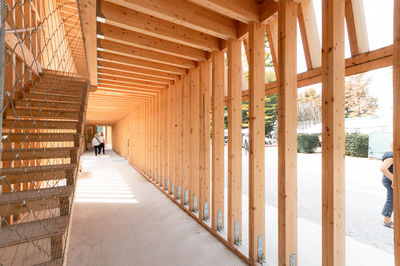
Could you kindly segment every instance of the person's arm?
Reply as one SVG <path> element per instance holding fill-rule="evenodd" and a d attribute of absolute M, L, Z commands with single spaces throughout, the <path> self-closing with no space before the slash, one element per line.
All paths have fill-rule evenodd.
<path fill-rule="evenodd" d="M 382 163 L 380 167 L 380 171 L 388 178 L 392 181 L 393 181 L 393 176 L 391 172 L 389 170 L 390 167 L 393 163 L 393 158 L 386 158 Z"/>

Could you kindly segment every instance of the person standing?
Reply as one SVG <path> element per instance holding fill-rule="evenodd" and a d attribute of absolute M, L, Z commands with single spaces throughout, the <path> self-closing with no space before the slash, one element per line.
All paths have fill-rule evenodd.
<path fill-rule="evenodd" d="M 92 141 L 92 145 L 94 149 L 95 152 L 95 156 L 97 156 L 98 152 L 100 155 L 100 151 L 99 148 L 101 143 L 99 137 L 97 133 L 96 133 L 93 138 Z"/>
<path fill-rule="evenodd" d="M 382 163 L 380 167 L 380 171 L 383 173 L 383 177 L 382 182 L 387 191 L 386 201 L 383 208 L 382 213 L 384 217 L 384 221 L 383 225 L 390 228 L 393 228 L 393 221 L 392 223 L 391 218 L 393 211 L 393 156 L 393 144 L 391 141 L 390 146 L 391 151 L 384 153 L 383 157 L 382 158 Z"/>
<path fill-rule="evenodd" d="M 105 153 L 105 143 L 104 143 L 105 141 L 103 132 L 101 132 L 99 137 L 100 143 L 99 149 L 99 153 L 100 155 L 102 149 L 103 153 L 104 155 Z"/>

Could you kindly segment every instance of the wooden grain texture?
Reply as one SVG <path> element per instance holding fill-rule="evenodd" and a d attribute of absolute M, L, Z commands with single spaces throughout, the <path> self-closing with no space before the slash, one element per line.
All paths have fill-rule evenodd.
<path fill-rule="evenodd" d="M 228 51 L 227 55 L 228 61 L 228 226 L 228 240 L 232 243 L 241 242 L 242 236 L 242 151 L 242 103 L 241 99 L 242 81 L 242 60 L 241 49 L 242 43 L 238 40 L 230 39 L 228 42 Z M 235 238 L 235 223 L 237 223 L 239 231 Z"/>
<path fill-rule="evenodd" d="M 217 52 L 212 54 L 212 216 L 211 214 L 212 222 L 212 228 L 216 230 L 224 228 L 224 88 L 225 84 L 224 79 L 224 52 Z M 221 212 L 221 222 L 218 226 L 218 212 Z"/>
<path fill-rule="evenodd" d="M 322 265 L 345 265 L 345 125 L 344 121 L 345 115 L 345 101 L 344 97 L 345 83 L 344 25 L 345 7 L 345 0 L 335 1 L 324 0 L 323 5 L 327 7 L 323 9 L 322 62 Z"/>
<path fill-rule="evenodd" d="M 278 237 L 279 265 L 290 265 L 293 260 L 297 265 L 297 159 L 297 4 L 292 1 L 283 1 L 279 10 L 279 50 L 279 72 L 278 105 L 278 137 L 279 141 L 278 150 Z"/>
<path fill-rule="evenodd" d="M 249 26 L 249 51 L 250 55 L 249 74 L 249 149 L 250 153 L 249 160 L 249 256 L 250 260 L 255 262 L 264 257 L 265 251 L 265 176 L 264 156 L 265 120 L 264 115 L 265 101 L 264 97 L 265 61 L 264 26 L 258 23 L 251 23 Z M 258 254 L 258 238 L 262 237 L 262 254 Z"/>

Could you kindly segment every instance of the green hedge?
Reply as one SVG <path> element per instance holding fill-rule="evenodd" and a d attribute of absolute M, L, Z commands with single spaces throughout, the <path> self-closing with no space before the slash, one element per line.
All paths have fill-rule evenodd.
<path fill-rule="evenodd" d="M 351 134 L 346 134 L 346 154 L 347 156 L 358 157 L 368 157 L 369 141 L 369 136 L 364 134 L 360 134 L 355 133 Z"/>
<path fill-rule="evenodd" d="M 297 137 L 297 151 L 301 153 L 314 153 L 319 146 L 319 138 L 317 134 L 298 134 Z"/>

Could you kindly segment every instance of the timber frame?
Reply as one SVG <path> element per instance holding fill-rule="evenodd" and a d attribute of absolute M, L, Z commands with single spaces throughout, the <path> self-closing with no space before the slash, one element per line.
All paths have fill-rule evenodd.
<path fill-rule="evenodd" d="M 394 44 L 373 51 L 369 49 L 362 0 L 323 0 L 322 41 L 319 36 L 312 0 L 98 0 L 81 0 L 81 16 L 92 91 L 89 95 L 87 122 L 114 125 L 113 138 L 121 140 L 115 150 L 122 155 L 128 157 L 129 163 L 179 206 L 249 264 L 265 261 L 265 250 L 264 96 L 278 93 L 279 153 L 279 265 L 297 265 L 297 130 L 297 88 L 322 83 L 323 150 L 322 197 L 322 243 L 323 265 L 344 265 L 345 259 L 344 241 L 345 237 L 344 188 L 344 77 L 393 65 L 394 111 L 394 137 L 395 219 L 400 221 L 400 182 L 396 182 L 400 172 L 400 6 L 400 0 L 395 0 L 394 33 Z M 249 145 L 250 149 L 249 172 L 249 250 L 237 247 L 242 240 L 241 133 L 241 103 L 244 99 L 249 101 Z M 228 224 L 224 224 L 224 106 L 228 108 Z M 265 33 L 268 38 L 277 81 L 265 83 Z M 297 38 L 302 40 L 307 71 L 297 74 Z M 395 265 L 400 266 L 400 225 L 395 223 Z M 241 59 L 243 45 L 249 67 L 248 86 L 242 86 L 248 81 L 244 79 Z M 344 37 L 346 25 L 351 51 L 351 58 L 344 58 Z M 297 35 L 297 22 L 301 31 Z M 220 233 L 226 229 L 227 237 Z"/>

